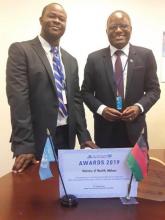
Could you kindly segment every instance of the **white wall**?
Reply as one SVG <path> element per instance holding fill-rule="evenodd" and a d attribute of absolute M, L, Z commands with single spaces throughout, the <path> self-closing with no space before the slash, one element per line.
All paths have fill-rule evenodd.
<path fill-rule="evenodd" d="M 144 46 L 152 49 L 156 57 L 158 68 L 158 75 L 161 76 L 162 62 L 161 54 L 162 50 L 162 33 L 165 29 L 164 20 L 165 22 L 165 15 L 164 11 L 165 5 L 165 0 L 133 0 L 117 0 L 119 1 L 111 0 L 66 0 L 62 1 L 57 1 L 64 6 L 68 14 L 68 22 L 66 32 L 61 42 L 62 46 L 76 57 L 79 63 L 80 84 L 82 82 L 83 76 L 83 71 L 86 60 L 87 54 L 99 48 L 106 47 L 108 43 L 105 31 L 106 23 L 107 18 L 112 11 L 119 9 L 125 10 L 130 16 L 132 20 L 133 30 L 131 41 L 134 44 Z M 1 46 L 0 55 L 0 124 L 0 143 L 1 147 L 0 162 L 0 176 L 10 171 L 13 163 L 12 156 L 10 149 L 9 139 L 11 130 L 9 108 L 7 102 L 5 90 L 5 68 L 7 57 L 8 46 L 13 42 L 27 40 L 35 37 L 40 32 L 40 27 L 38 19 L 41 13 L 42 8 L 47 4 L 52 2 L 41 0 L 0 0 L 0 42 Z M 147 117 L 149 133 L 149 141 L 152 148 L 165 148 L 165 140 L 163 130 L 165 123 L 164 111 L 165 109 L 165 85 L 161 83 L 162 93 L 161 98 L 157 104 L 150 110 Z M 91 113 L 87 110 L 87 117 L 89 129 L 93 135 L 93 121 Z"/>

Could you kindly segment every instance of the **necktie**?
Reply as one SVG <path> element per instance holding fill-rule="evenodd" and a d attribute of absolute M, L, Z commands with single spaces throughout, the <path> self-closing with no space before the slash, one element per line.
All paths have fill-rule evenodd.
<path fill-rule="evenodd" d="M 124 100 L 124 86 L 123 75 L 123 71 L 121 59 L 121 54 L 124 53 L 120 50 L 118 50 L 114 53 L 116 54 L 115 71 L 115 78 L 117 89 L 117 95 L 122 97 Z"/>
<path fill-rule="evenodd" d="M 57 93 L 57 95 L 59 103 L 59 113 L 60 113 L 62 117 L 67 117 L 68 115 L 66 105 L 64 103 L 62 91 L 65 89 L 65 84 L 63 71 L 61 62 L 59 53 L 59 49 L 58 47 L 54 47 L 50 49 L 53 54 L 53 70 L 54 74 L 55 82 Z"/>

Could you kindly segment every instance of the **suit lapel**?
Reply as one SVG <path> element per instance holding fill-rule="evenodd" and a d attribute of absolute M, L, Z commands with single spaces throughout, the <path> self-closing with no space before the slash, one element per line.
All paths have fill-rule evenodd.
<path fill-rule="evenodd" d="M 33 48 L 36 52 L 38 56 L 39 56 L 43 64 L 44 65 L 50 79 L 53 85 L 53 87 L 56 91 L 54 76 L 53 77 L 53 72 L 48 59 L 42 46 L 37 36 L 33 41 L 32 39 L 32 44 L 31 42 Z"/>
<path fill-rule="evenodd" d="M 116 88 L 114 79 L 114 75 L 112 62 L 110 52 L 110 48 L 108 47 L 107 49 L 106 47 L 103 53 L 103 58 L 105 66 L 105 69 L 108 81 L 109 81 L 110 85 L 111 86 L 115 96 L 116 96 Z"/>
<path fill-rule="evenodd" d="M 125 99 L 127 99 L 127 94 L 128 96 L 129 89 L 132 79 L 133 75 L 133 71 L 135 64 L 135 59 L 136 53 L 133 46 L 131 44 L 130 46 L 128 60 L 127 76 L 127 81 L 126 88 Z"/>
<path fill-rule="evenodd" d="M 32 42 L 31 44 L 33 48 L 36 52 L 37 54 L 40 58 L 43 64 L 44 65 L 49 77 L 51 82 L 52 82 L 53 86 L 53 87 L 56 93 L 55 79 L 54 81 L 54 79 L 53 72 L 44 50 L 37 36 Z M 61 50 L 62 56 L 62 60 L 64 65 L 66 77 L 67 94 L 68 96 L 70 93 L 70 88 L 71 80 L 68 73 L 70 72 L 70 66 L 67 58 L 66 55 L 65 51 L 63 49 Z"/>

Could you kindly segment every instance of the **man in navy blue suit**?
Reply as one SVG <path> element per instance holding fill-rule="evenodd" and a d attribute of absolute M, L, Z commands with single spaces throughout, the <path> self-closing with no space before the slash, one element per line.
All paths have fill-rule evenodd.
<path fill-rule="evenodd" d="M 85 66 L 84 79 L 82 86 L 82 94 L 85 103 L 94 114 L 94 132 L 96 144 L 100 147 L 132 147 L 136 142 L 142 130 L 145 138 L 147 142 L 147 130 L 145 118 L 146 114 L 149 110 L 160 97 L 160 91 L 159 84 L 156 72 L 157 68 L 156 62 L 153 54 L 151 50 L 141 47 L 134 46 L 129 43 L 132 30 L 131 21 L 129 16 L 126 12 L 118 10 L 113 12 L 109 17 L 107 21 L 107 30 L 106 30 L 110 45 L 106 48 L 94 52 L 89 55 Z M 119 68 L 121 73 L 118 82 L 115 78 Z M 121 95 L 119 91 L 122 84 L 123 94 Z M 120 60 L 117 61 L 118 55 Z"/>

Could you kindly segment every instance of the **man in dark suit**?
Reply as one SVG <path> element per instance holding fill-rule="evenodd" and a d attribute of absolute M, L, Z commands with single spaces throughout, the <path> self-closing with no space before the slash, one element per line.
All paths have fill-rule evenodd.
<path fill-rule="evenodd" d="M 36 160 L 41 159 L 44 145 L 46 138 L 46 129 L 48 128 L 52 134 L 55 145 L 57 148 L 68 149 L 74 148 L 75 144 L 75 136 L 77 134 L 81 147 L 87 146 L 92 148 L 96 146 L 91 140 L 90 135 L 86 128 L 86 123 L 80 90 L 79 89 L 78 68 L 76 59 L 59 46 L 60 39 L 65 31 L 67 16 L 65 10 L 60 4 L 53 3 L 46 6 L 43 10 L 40 20 L 41 28 L 41 35 L 30 41 L 15 43 L 10 46 L 9 52 L 9 56 L 7 64 L 7 92 L 8 100 L 11 110 L 12 136 L 11 134 L 12 150 L 16 158 L 12 171 L 19 172 L 23 171 L 30 163 L 36 163 Z M 54 56 L 53 52 L 53 47 L 60 52 Z M 58 57 L 59 63 L 57 68 L 56 62 Z M 65 114 L 62 114 L 62 108 L 66 111 Z M 59 75 L 59 82 L 56 81 Z M 61 87 L 59 91 L 59 83 Z M 60 73 L 58 72 L 60 68 Z"/>
<path fill-rule="evenodd" d="M 88 57 L 85 68 L 84 79 L 82 86 L 82 93 L 84 101 L 94 115 L 94 124 L 95 142 L 100 147 L 132 147 L 136 142 L 142 131 L 147 142 L 147 131 L 145 119 L 145 116 L 148 111 L 160 97 L 160 91 L 158 79 L 156 73 L 157 68 L 154 56 L 151 50 L 144 48 L 131 45 L 129 42 L 132 30 L 130 17 L 123 11 L 114 11 L 109 17 L 107 21 L 107 33 L 110 45 L 108 48 L 105 48 L 92 53 Z"/>

